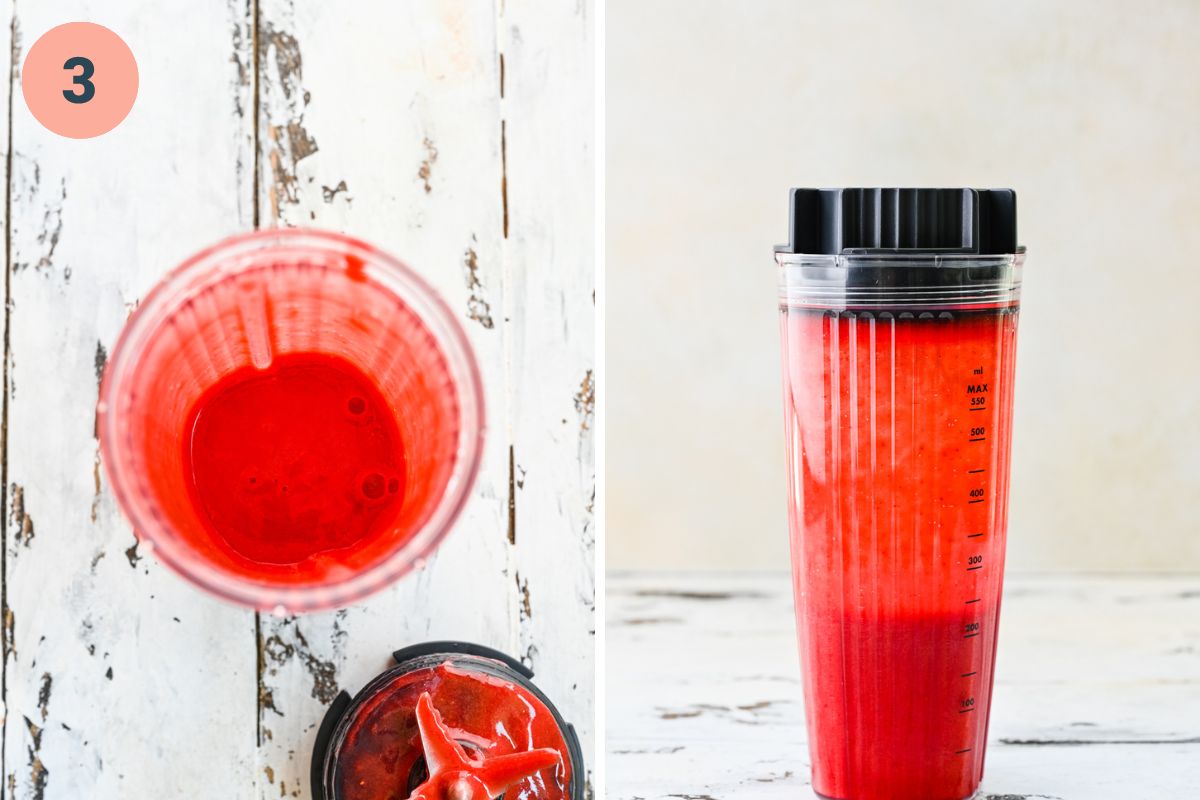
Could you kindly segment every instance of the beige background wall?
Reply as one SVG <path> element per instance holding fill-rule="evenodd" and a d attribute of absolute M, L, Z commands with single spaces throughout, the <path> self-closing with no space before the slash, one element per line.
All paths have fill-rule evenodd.
<path fill-rule="evenodd" d="M 1009 553 L 1012 568 L 1144 570 L 1200 569 L 1200 57 L 1200 2 L 802 2 L 787 0 L 609 0 L 607 15 L 607 524 L 609 567 L 770 567 L 787 565 L 773 243 L 785 239 L 788 186 L 884 185 L 1011 186 L 1018 191 L 1022 240 L 1029 248 L 1020 336 Z"/>

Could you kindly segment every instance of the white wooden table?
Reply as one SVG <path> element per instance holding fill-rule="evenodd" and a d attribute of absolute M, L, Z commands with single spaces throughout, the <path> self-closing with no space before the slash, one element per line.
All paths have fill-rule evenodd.
<path fill-rule="evenodd" d="M 986 770 L 980 797 L 990 800 L 1184 800 L 1200 793 L 1200 576 L 1010 575 L 1005 591 Z M 755 575 L 623 574 L 607 582 L 607 783 L 611 800 L 682 798 L 717 800 L 812 797 L 789 579 L 782 573 Z"/>
<path fill-rule="evenodd" d="M 0 1 L 0 51 L 13 54 L 13 82 L 0 87 L 9 116 L 4 402 L 3 700 L 2 792 L 13 800 L 308 797 L 308 754 L 324 707 L 339 688 L 356 689 L 385 666 L 391 649 L 431 638 L 462 638 L 501 648 L 526 660 L 592 753 L 593 621 L 593 3 L 546 3 L 535 0 L 362 0 L 350 4 L 300 0 L 36 2 Z M 427 568 L 361 605 L 335 613 L 279 620 L 208 599 L 140 550 L 106 487 L 93 426 L 98 375 L 125 318 L 160 275 L 193 252 L 236 231 L 283 225 L 310 225 L 352 233 L 395 253 L 434 283 L 460 314 L 483 368 L 491 435 L 473 502 Z M 104 24 L 126 39 L 139 63 L 141 92 L 129 118 L 113 132 L 89 142 L 59 138 L 35 122 L 20 96 L 19 67 L 30 45 L 50 27 L 78 19 Z"/>

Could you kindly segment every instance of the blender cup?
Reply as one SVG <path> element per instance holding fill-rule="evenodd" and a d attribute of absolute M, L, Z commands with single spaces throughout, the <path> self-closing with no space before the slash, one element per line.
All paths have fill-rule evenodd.
<path fill-rule="evenodd" d="M 231 238 L 189 259 L 154 288 L 129 319 L 107 363 L 96 414 L 104 466 L 118 502 L 134 526 L 141 547 L 202 588 L 240 604 L 283 613 L 344 606 L 384 586 L 422 562 L 443 537 L 465 503 L 478 468 L 484 427 L 480 377 L 464 332 L 434 290 L 403 264 L 365 243 L 336 234 L 291 229 L 260 232 Z"/>
<path fill-rule="evenodd" d="M 1023 249 L 1016 244 L 1015 195 L 1011 190 L 933 189 L 794 189 L 791 194 L 791 238 L 778 249 L 790 527 L 795 599 L 814 790 L 835 800 L 961 800 L 976 792 L 983 770 L 1004 562 L 1014 360 Z"/>

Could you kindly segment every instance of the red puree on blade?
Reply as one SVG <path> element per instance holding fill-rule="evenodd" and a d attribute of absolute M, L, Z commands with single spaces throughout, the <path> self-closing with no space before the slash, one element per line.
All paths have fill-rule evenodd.
<path fill-rule="evenodd" d="M 400 675 L 366 702 L 356 713 L 337 754 L 336 787 L 341 800 L 485 800 L 498 796 L 528 800 L 564 800 L 570 796 L 571 772 L 567 746 L 551 711 L 534 694 L 512 683 L 445 664 Z"/>
<path fill-rule="evenodd" d="M 194 500 L 216 538 L 236 556 L 261 564 L 282 565 L 299 563 L 317 554 L 346 549 L 389 531 L 405 491 L 404 451 L 395 414 L 371 379 L 344 359 L 316 353 L 299 353 L 276 358 L 266 370 L 244 367 L 222 378 L 199 398 L 187 417 L 184 462 Z"/>

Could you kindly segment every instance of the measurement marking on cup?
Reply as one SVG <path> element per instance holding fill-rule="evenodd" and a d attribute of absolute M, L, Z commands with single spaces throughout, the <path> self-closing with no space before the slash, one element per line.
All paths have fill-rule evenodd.
<path fill-rule="evenodd" d="M 978 570 L 982 569 L 982 565 L 977 565 L 979 566 L 975 566 L 969 567 L 968 566 L 967 571 L 971 571 Z"/>
<path fill-rule="evenodd" d="M 971 748 L 967 748 L 959 750 L 954 754 L 959 755 L 964 754 L 969 752 L 973 749 Z"/>
<path fill-rule="evenodd" d="M 974 637 L 979 636 L 978 632 L 974 633 L 965 634 L 963 638 L 970 638 Z"/>
<path fill-rule="evenodd" d="M 974 707 L 964 709 L 960 709 L 959 712 L 961 714 L 967 713 L 975 710 Z"/>
<path fill-rule="evenodd" d="M 980 469 L 968 470 L 968 474 L 978 474 L 983 473 L 987 470 L 981 468 Z"/>
<path fill-rule="evenodd" d="M 974 534 L 971 534 L 967 535 L 967 538 L 976 538 L 981 537 L 985 534 L 983 533 L 978 533 Z"/>
<path fill-rule="evenodd" d="M 978 498 L 980 499 L 969 500 L 968 503 L 971 504 L 980 503 L 984 502 L 985 498 Z"/>
<path fill-rule="evenodd" d="M 977 603 L 981 601 L 981 598 L 976 598 L 969 600 L 965 601 L 965 604 L 970 604 Z"/>
<path fill-rule="evenodd" d="M 987 407 L 973 407 L 968 409 L 968 410 L 973 412 L 976 411 L 984 411 L 988 410 Z"/>
<path fill-rule="evenodd" d="M 973 676 L 977 674 L 976 670 L 971 672 L 965 673 L 960 676 L 964 678 L 965 678 Z"/>
<path fill-rule="evenodd" d="M 973 438 L 969 439 L 969 442 L 979 442 L 986 441 L 986 437 L 979 437 L 977 438 Z"/>

